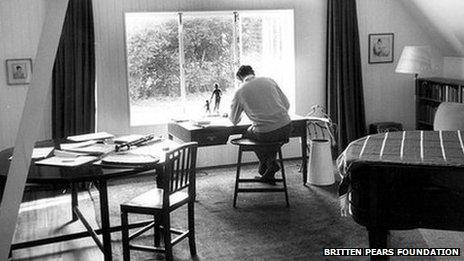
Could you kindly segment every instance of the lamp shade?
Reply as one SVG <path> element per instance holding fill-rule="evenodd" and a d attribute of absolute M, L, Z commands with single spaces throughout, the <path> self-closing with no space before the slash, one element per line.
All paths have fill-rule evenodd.
<path fill-rule="evenodd" d="M 405 46 L 402 52 L 398 63 L 395 71 L 398 73 L 418 74 L 431 69 L 431 65 L 430 48 L 429 46 Z"/>

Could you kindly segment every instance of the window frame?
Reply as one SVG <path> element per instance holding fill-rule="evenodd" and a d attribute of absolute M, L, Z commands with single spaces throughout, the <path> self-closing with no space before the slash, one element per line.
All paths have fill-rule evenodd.
<path fill-rule="evenodd" d="M 129 93 L 129 75 L 128 52 L 127 23 L 127 14 L 153 14 L 165 16 L 173 15 L 177 15 L 178 25 L 179 55 L 179 72 L 181 97 L 182 103 L 185 103 L 187 90 L 185 72 L 185 54 L 183 34 L 183 16 L 186 14 L 200 16 L 229 15 L 233 15 L 234 30 L 233 31 L 233 47 L 234 71 L 237 70 L 241 63 L 243 51 L 242 50 L 242 26 L 240 14 L 255 16 L 286 13 L 291 14 L 291 24 L 290 28 L 292 37 L 291 41 L 292 49 L 292 76 L 291 83 L 292 87 L 284 90 L 284 92 L 290 90 L 290 97 L 291 104 L 294 104 L 295 98 L 295 61 L 296 63 L 295 54 L 294 13 L 294 9 L 271 9 L 267 10 L 254 10 L 212 11 L 195 11 L 173 12 L 162 12 L 158 11 L 152 12 L 135 12 L 137 11 L 124 12 L 123 21 L 124 19 L 124 48 L 126 75 L 126 83 L 127 93 Z M 162 120 L 151 122 L 147 124 L 142 124 L 132 125 L 131 120 L 131 104 L 129 95 L 128 94 L 129 122 L 130 129 L 137 128 L 143 128 L 147 126 L 151 126 L 169 123 Z M 240 84 L 238 81 L 234 81 L 234 89 L 238 88 Z M 296 106 L 291 106 L 290 110 L 293 114 Z M 184 105 L 182 111 L 186 114 L 186 109 Z"/>

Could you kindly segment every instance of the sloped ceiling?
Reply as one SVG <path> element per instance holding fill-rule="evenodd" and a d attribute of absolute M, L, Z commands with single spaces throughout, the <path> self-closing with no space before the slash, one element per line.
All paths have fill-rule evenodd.
<path fill-rule="evenodd" d="M 444 56 L 464 56 L 464 0 L 401 0 L 410 13 L 422 24 L 423 30 L 430 32 L 430 35 L 434 40 L 439 48 L 441 49 Z"/>

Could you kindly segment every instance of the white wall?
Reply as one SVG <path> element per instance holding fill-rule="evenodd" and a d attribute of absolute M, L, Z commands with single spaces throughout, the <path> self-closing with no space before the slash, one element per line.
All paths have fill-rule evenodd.
<path fill-rule="evenodd" d="M 5 59 L 29 58 L 35 58 L 39 37 L 41 33 L 44 15 L 45 15 L 44 0 L 1 0 L 0 3 L 0 103 L 0 149 L 13 146 L 24 105 L 26 93 L 29 87 L 28 85 L 7 85 Z M 46 107 L 45 116 L 40 127 L 39 139 L 49 138 L 51 131 L 51 102 L 49 97 Z"/>
<path fill-rule="evenodd" d="M 406 4 L 412 7 L 411 10 L 416 10 L 422 16 L 426 17 L 426 21 L 421 20 L 421 22 L 427 25 L 430 29 L 435 30 L 435 34 L 436 38 L 441 38 L 449 48 L 446 53 L 443 54 L 446 56 L 464 56 L 464 17 L 463 13 L 464 7 L 464 1 L 460 0 L 401 0 Z"/>
<path fill-rule="evenodd" d="M 464 57 L 444 57 L 443 74 L 444 77 L 456 79 L 464 79 Z"/>
<path fill-rule="evenodd" d="M 396 66 L 404 46 L 407 45 L 431 45 L 433 56 L 433 71 L 426 75 L 419 75 L 422 76 L 441 75 L 442 71 L 442 59 L 443 47 L 436 43 L 431 37 L 441 37 L 438 35 L 434 35 L 434 31 L 427 31 L 422 28 L 421 21 L 416 19 L 400 1 L 382 0 L 357 0 L 358 12 L 358 18 L 362 59 L 363 82 L 365 98 L 366 119 L 367 125 L 373 122 L 388 121 L 401 122 L 406 129 L 410 130 L 415 128 L 414 75 L 394 73 Z M 393 63 L 380 64 L 368 64 L 368 33 L 394 33 L 394 59 Z"/>
<path fill-rule="evenodd" d="M 295 103 L 296 113 L 305 114 L 313 104 L 325 104 L 325 48 L 326 0 L 297 0 L 293 1 L 279 0 L 255 0 L 241 1 L 219 0 L 166 0 L 162 1 L 144 0 L 99 0 L 94 2 L 96 42 L 98 105 L 97 128 L 117 134 L 146 130 L 154 130 L 153 126 L 146 128 L 140 127 L 131 129 L 129 125 L 129 109 L 124 39 L 124 27 L 123 18 L 124 12 L 145 12 L 206 11 L 236 10 L 293 9 L 295 21 L 295 61 L 296 99 Z M 201 150 L 198 166 L 235 163 L 236 158 L 235 148 L 228 146 L 215 147 Z M 299 144 L 295 140 L 286 152 L 286 156 L 297 156 Z M 155 131 L 161 134 L 167 130 L 164 126 L 156 126 Z"/>

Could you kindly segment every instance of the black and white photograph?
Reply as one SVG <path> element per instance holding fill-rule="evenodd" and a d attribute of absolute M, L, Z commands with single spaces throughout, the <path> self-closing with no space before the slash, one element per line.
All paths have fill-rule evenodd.
<path fill-rule="evenodd" d="M 369 34 L 369 63 L 373 64 L 374 63 L 389 63 L 393 62 L 394 56 L 394 33 L 384 33 L 382 34 Z"/>
<path fill-rule="evenodd" d="M 8 85 L 14 85 L 29 84 L 31 80 L 32 68 L 32 60 L 30 59 L 8 59 L 7 61 L 6 59 L 7 75 L 7 79 Z"/>
<path fill-rule="evenodd" d="M 84 261 L 175 260 L 184 261 L 335 260 L 464 260 L 464 32 L 464 0 L 63 0 L 0 0 L 0 52 L 2 71 L 0 79 L 0 261 Z"/>

